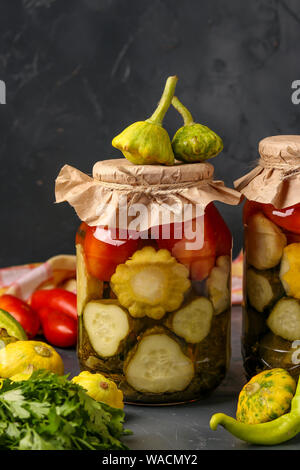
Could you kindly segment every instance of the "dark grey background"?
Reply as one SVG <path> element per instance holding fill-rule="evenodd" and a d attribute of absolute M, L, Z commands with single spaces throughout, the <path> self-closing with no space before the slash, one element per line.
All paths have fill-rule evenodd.
<path fill-rule="evenodd" d="M 111 147 L 111 139 L 131 122 L 148 118 L 159 99 L 166 77 L 176 73 L 179 77 L 176 93 L 191 110 L 196 120 L 210 126 L 224 138 L 225 150 L 214 161 L 216 177 L 229 185 L 252 167 L 257 157 L 257 144 L 262 137 L 279 133 L 299 133 L 299 107 L 291 103 L 291 82 L 300 78 L 299 48 L 300 44 L 300 2 L 296 0 L 202 0 L 0 0 L 0 78 L 7 83 L 7 104 L 0 106 L 0 163 L 1 237 L 0 267 L 40 260 L 62 252 L 73 253 L 74 235 L 79 220 L 68 204 L 54 205 L 54 182 L 60 168 L 66 162 L 89 174 L 96 160 L 122 156 L 119 152 Z M 234 234 L 234 254 L 241 248 L 241 208 L 218 205 Z M 171 136 L 182 123 L 177 114 L 171 109 L 164 122 Z"/>

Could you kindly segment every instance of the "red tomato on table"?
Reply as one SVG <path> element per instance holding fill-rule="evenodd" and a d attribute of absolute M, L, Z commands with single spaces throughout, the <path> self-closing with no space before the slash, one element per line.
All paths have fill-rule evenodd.
<path fill-rule="evenodd" d="M 77 296 L 73 293 L 61 288 L 55 288 L 51 289 L 41 289 L 34 292 L 31 297 L 30 302 L 31 307 L 39 314 L 40 309 L 47 307 L 65 314 L 72 318 L 75 321 L 77 321 Z"/>
<path fill-rule="evenodd" d="M 27 303 L 16 297 L 12 295 L 7 294 L 3 294 L 0 298 L 0 308 L 6 311 L 12 315 L 21 325 L 25 331 L 29 339 L 34 338 L 37 334 L 40 327 L 40 323 L 39 318 L 37 314 Z"/>
<path fill-rule="evenodd" d="M 131 238 L 120 238 L 112 236 L 111 230 L 99 227 L 91 227 L 87 226 L 86 233 L 83 244 L 84 250 L 86 256 L 87 268 L 91 275 L 103 281 L 109 281 L 117 266 L 124 263 L 138 248 L 138 240 Z"/>
<path fill-rule="evenodd" d="M 39 310 L 39 315 L 41 320 L 43 333 L 47 341 L 51 344 L 55 346 L 62 347 L 67 347 L 74 346 L 77 341 L 77 322 L 68 315 L 59 311 L 52 310 L 51 308 L 46 307 Z"/>

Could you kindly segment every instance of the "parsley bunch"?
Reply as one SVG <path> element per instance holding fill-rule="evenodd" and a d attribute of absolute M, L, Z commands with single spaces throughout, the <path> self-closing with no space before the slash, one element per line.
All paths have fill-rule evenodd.
<path fill-rule="evenodd" d="M 35 371 L 28 380 L 20 382 L 13 382 L 8 379 L 3 380 L 0 390 L 0 449 L 23 450 L 89 450 L 128 449 L 120 440 L 121 436 L 130 432 L 123 429 L 124 414 L 122 410 L 113 408 L 103 403 L 98 402 L 88 396 L 82 387 L 69 381 L 66 376 L 62 376 L 46 371 Z"/>

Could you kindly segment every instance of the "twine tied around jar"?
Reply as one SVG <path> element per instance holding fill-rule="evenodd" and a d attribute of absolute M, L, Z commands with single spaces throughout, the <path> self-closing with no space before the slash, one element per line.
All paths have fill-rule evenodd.
<path fill-rule="evenodd" d="M 168 166 L 156 165 L 134 165 L 124 159 L 117 159 L 105 160 L 94 163 L 92 177 L 83 173 L 70 165 L 64 165 L 56 179 L 55 192 L 57 203 L 67 201 L 75 210 L 79 218 L 91 226 L 98 225 L 123 228 L 124 224 L 128 226 L 138 219 L 139 231 L 145 231 L 152 227 L 159 226 L 164 217 L 171 223 L 189 220 L 195 214 L 203 213 L 207 205 L 214 201 L 218 201 L 232 205 L 237 205 L 241 199 L 241 194 L 231 188 L 226 187 L 222 181 L 213 179 L 214 168 L 209 162 Z"/>
<path fill-rule="evenodd" d="M 282 174 L 280 178 L 283 180 L 288 177 L 300 174 L 300 150 L 296 150 L 289 146 L 287 146 L 286 151 L 289 155 L 285 157 L 280 153 L 275 156 L 269 156 L 271 155 L 266 156 L 262 153 L 258 162 L 259 166 L 265 169 L 271 169 L 282 170 Z"/>
<path fill-rule="evenodd" d="M 139 193 L 150 194 L 153 192 L 157 195 L 163 195 L 180 193 L 189 188 L 198 187 L 206 184 L 212 182 L 212 178 L 211 177 L 196 181 L 190 181 L 171 183 L 144 185 L 140 185 L 136 186 L 129 184 L 110 182 L 99 180 L 96 182 L 107 189 L 116 190 L 126 193 Z"/>
<path fill-rule="evenodd" d="M 249 172 L 234 182 L 235 188 L 244 196 L 249 200 L 265 204 L 271 204 L 277 209 L 281 209 L 292 206 L 299 203 L 300 185 L 300 135 L 278 135 L 264 138 L 259 142 L 258 149 L 261 158 L 257 162 L 257 166 Z"/>

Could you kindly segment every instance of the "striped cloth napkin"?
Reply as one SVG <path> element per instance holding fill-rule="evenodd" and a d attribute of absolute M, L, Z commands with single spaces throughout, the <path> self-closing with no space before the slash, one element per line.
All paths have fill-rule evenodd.
<path fill-rule="evenodd" d="M 25 301 L 29 299 L 34 291 L 39 288 L 47 288 L 62 287 L 76 292 L 76 255 L 59 255 L 49 259 L 43 263 L 37 263 L 11 267 L 0 269 L 0 295 L 4 293 L 14 295 Z"/>
<path fill-rule="evenodd" d="M 242 289 L 243 287 L 243 251 L 241 251 L 237 258 L 234 259 L 232 265 L 232 304 L 234 305 L 238 305 L 242 303 L 243 295 Z"/>

